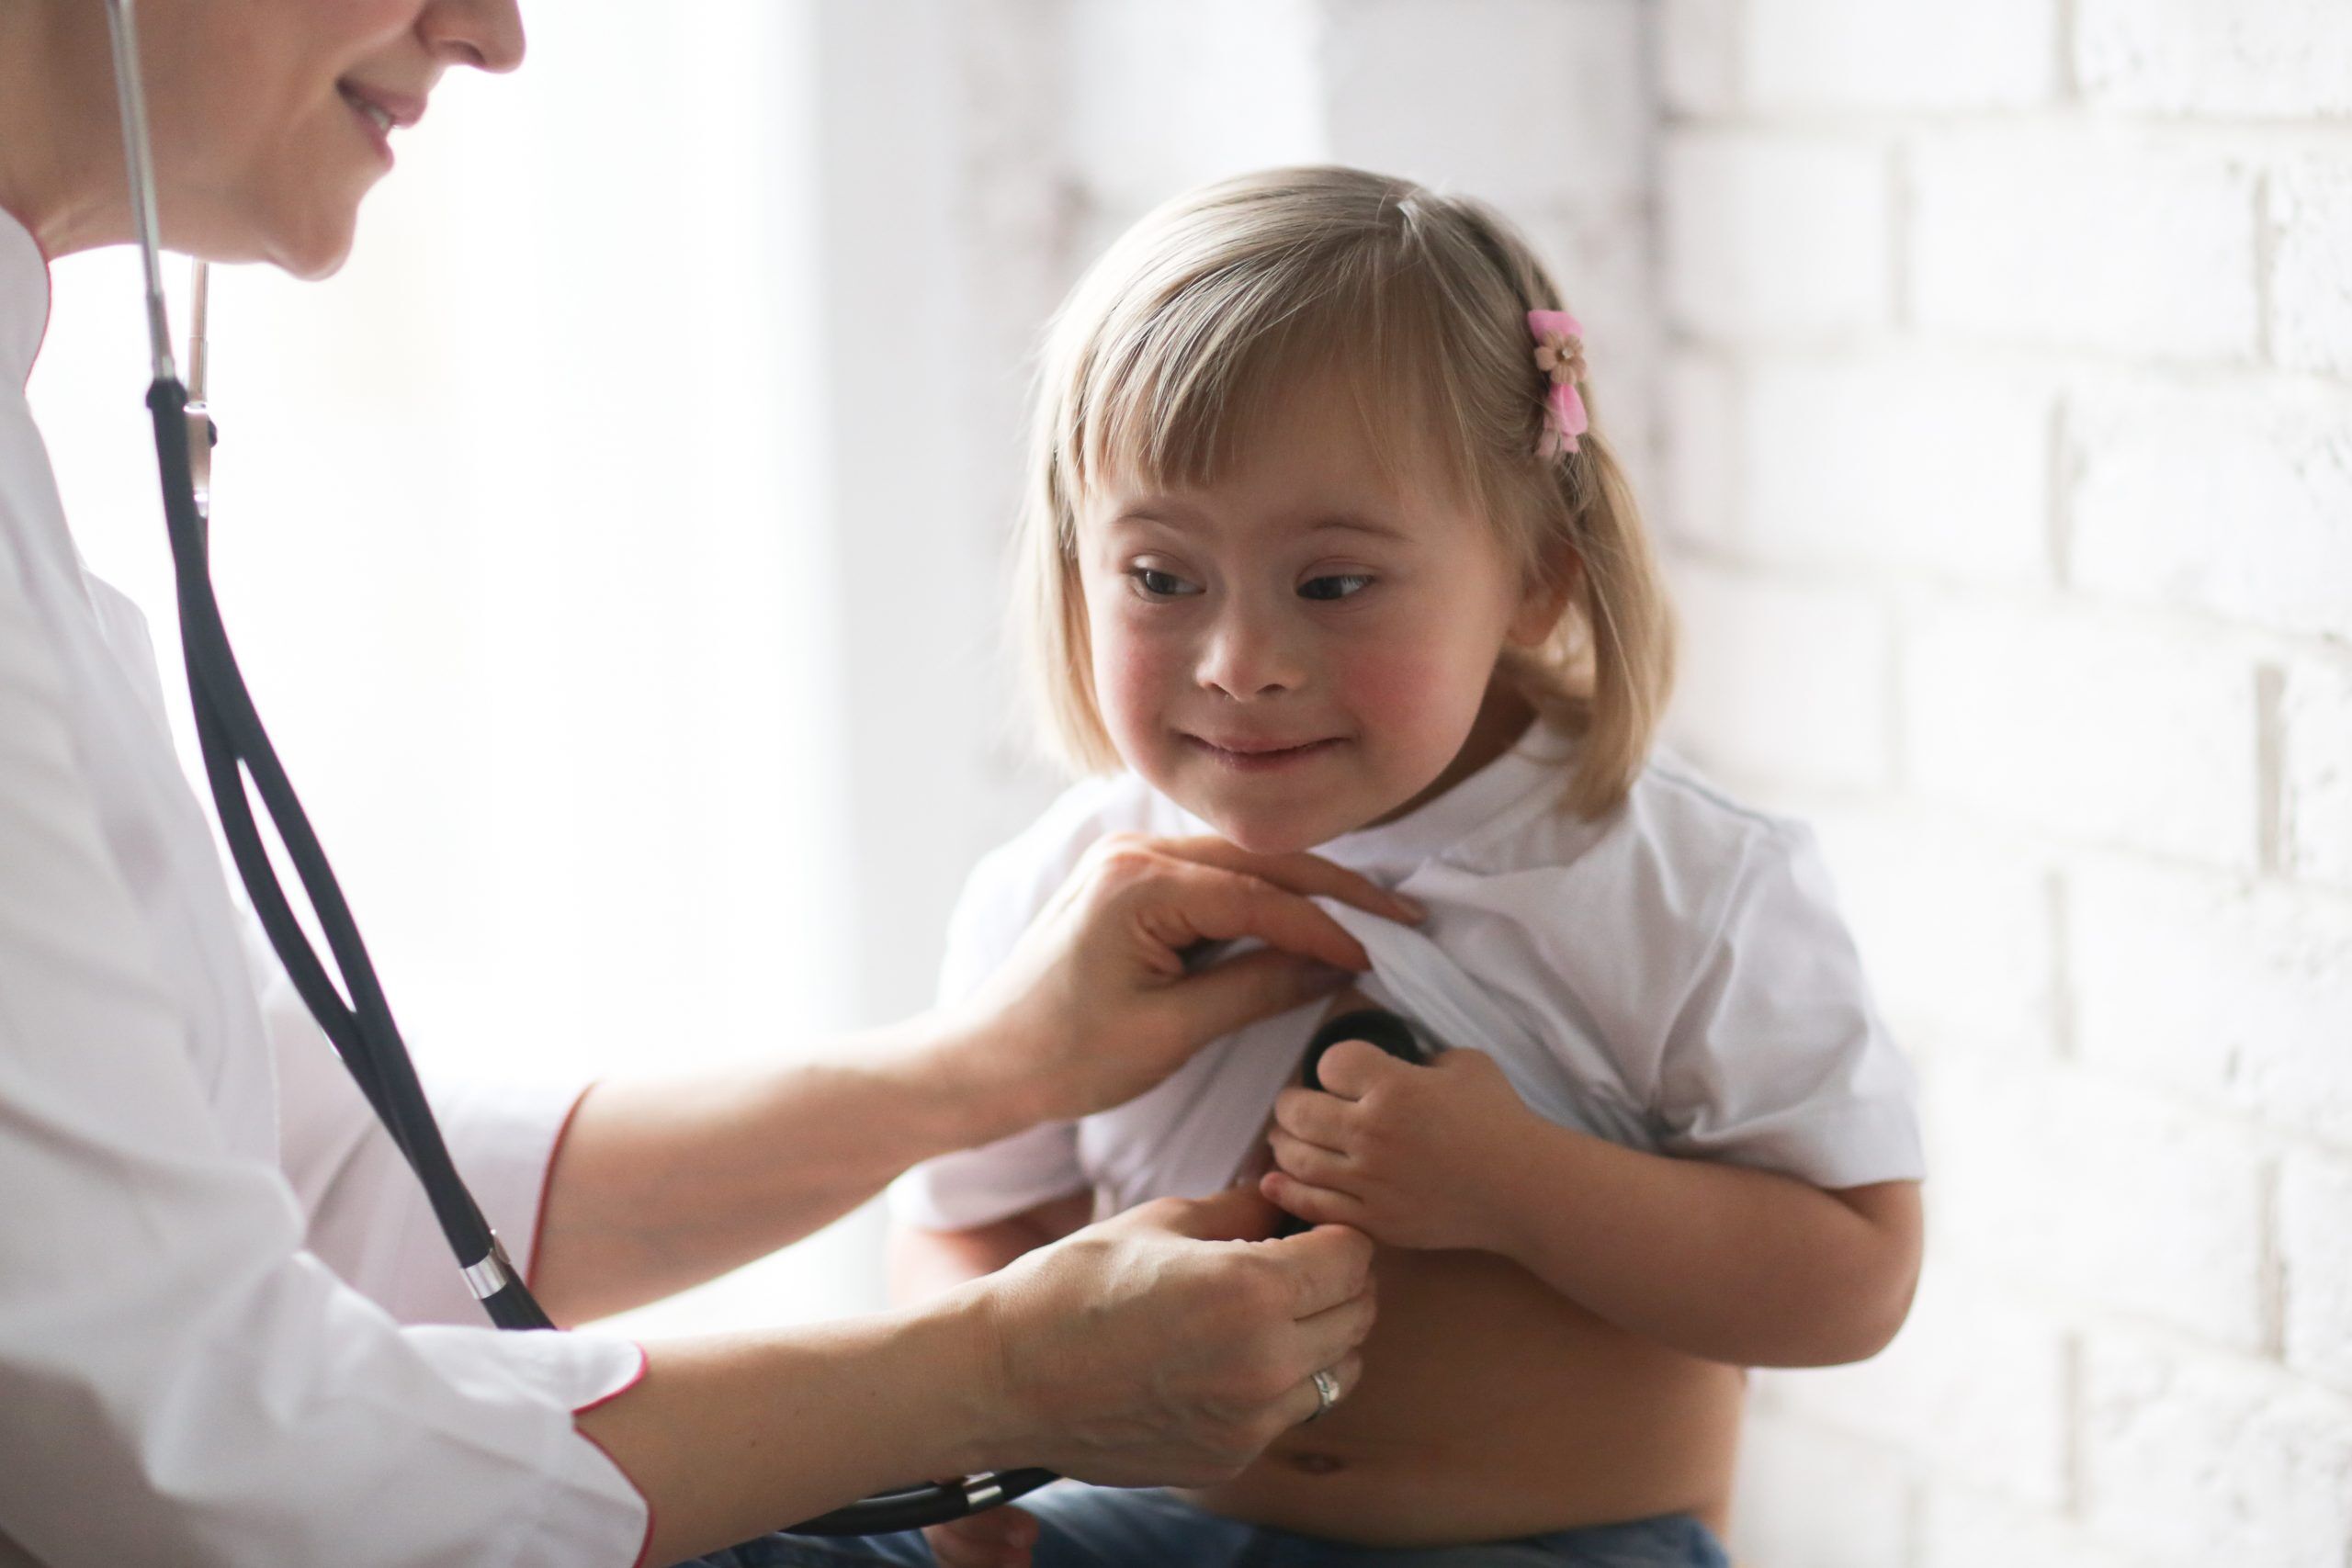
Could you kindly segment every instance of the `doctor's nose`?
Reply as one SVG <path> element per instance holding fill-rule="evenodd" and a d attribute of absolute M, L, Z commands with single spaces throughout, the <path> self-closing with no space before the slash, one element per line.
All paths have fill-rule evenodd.
<path fill-rule="evenodd" d="M 1215 627 L 1201 652 L 1195 676 L 1202 687 L 1238 700 L 1260 699 L 1298 690 L 1306 679 L 1305 662 L 1294 642 L 1277 626 L 1247 615 L 1228 615 Z"/>
<path fill-rule="evenodd" d="M 436 60 L 499 73 L 510 72 L 521 65 L 526 51 L 525 32 L 516 0 L 434 0 L 418 17 L 417 35 Z"/>

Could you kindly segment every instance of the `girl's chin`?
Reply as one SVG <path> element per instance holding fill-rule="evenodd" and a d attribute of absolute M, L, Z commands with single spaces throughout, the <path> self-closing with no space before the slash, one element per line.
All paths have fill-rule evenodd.
<path fill-rule="evenodd" d="M 1282 818 L 1206 808 L 1187 804 L 1187 808 L 1210 825 L 1220 836 L 1241 849 L 1256 853 L 1276 855 L 1308 851 L 1350 830 L 1350 825 L 1343 822 L 1315 822 L 1295 818 Z"/>

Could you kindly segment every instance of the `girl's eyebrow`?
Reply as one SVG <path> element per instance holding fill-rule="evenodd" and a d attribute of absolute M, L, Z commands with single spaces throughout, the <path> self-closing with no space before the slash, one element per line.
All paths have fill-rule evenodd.
<path fill-rule="evenodd" d="M 1338 513 L 1316 519 L 1305 531 L 1320 532 L 1336 530 L 1360 532 L 1392 540 L 1407 540 L 1410 536 L 1402 530 L 1379 519 L 1353 513 Z"/>

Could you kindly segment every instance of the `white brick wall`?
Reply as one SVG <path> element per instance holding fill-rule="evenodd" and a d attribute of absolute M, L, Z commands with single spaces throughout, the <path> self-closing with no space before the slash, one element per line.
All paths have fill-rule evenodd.
<path fill-rule="evenodd" d="M 2083 1374 L 2082 1464 L 2085 1518 L 2099 1534 L 2143 1553 L 2150 1562 L 2228 1562 L 2275 1568 L 2343 1568 L 2346 1540 L 2352 1540 L 2352 1403 L 2276 1371 L 2170 1345 L 2131 1330 L 2098 1336 L 2087 1348 Z"/>
<path fill-rule="evenodd" d="M 2279 869 L 2298 877 L 2352 889 L 2352 726 L 2345 717 L 2352 709 L 2352 660 L 2333 652 L 2291 663 L 2278 679 L 2275 724 L 2279 774 L 2277 829 Z"/>
<path fill-rule="evenodd" d="M 1884 0 L 1870 6 L 1849 0 L 1749 0 L 1746 20 L 1745 89 L 1755 106 L 1804 111 L 1830 107 L 1899 110 L 2019 107 L 2047 100 L 2056 84 L 2058 0 L 1984 0 L 1960 6 L 1939 0 Z"/>
<path fill-rule="evenodd" d="M 2164 141 L 2104 123 L 2081 129 L 1993 119 L 1958 130 L 1931 130 L 1921 134 L 1910 172 L 1914 220 L 1908 237 L 1918 323 L 1930 333 L 2011 346 L 2105 350 L 2142 362 L 2198 364 L 2250 358 L 2258 334 L 2255 171 L 2222 151 Z"/>
<path fill-rule="evenodd" d="M 1931 1058 L 1941 1053 L 2045 1058 L 2056 1052 L 2060 1021 L 2058 944 L 2060 883 L 2045 856 L 1989 830 L 1963 829 L 1915 813 L 1851 808 L 1814 813 L 1814 820 L 1884 1016 L 1915 1057 Z"/>
<path fill-rule="evenodd" d="M 1996 818 L 2021 830 L 2033 829 L 2250 870 L 2259 852 L 2256 683 L 2252 664 L 2233 639 L 2155 618 L 2112 614 L 2064 600 L 1970 597 L 1920 603 L 1906 615 L 1903 718 L 1910 774 L 1924 800 Z"/>
<path fill-rule="evenodd" d="M 2079 1066 L 2023 1062 L 1960 1065 L 1945 1060 L 1929 1078 L 1930 1210 L 1938 1256 L 1966 1275 L 1983 1273 L 2076 1314 L 2130 1316 L 2253 1353 L 2267 1337 L 2261 1226 L 2267 1178 L 2257 1143 L 2231 1122 Z"/>
<path fill-rule="evenodd" d="M 1667 291 L 1671 318 L 1716 337 L 1842 341 L 1887 323 L 1894 307 L 1891 215 L 1894 186 L 1886 151 L 1805 134 L 1693 133 L 1669 140 L 1663 172 Z"/>
<path fill-rule="evenodd" d="M 2230 4 L 2223 0 L 2078 0 L 2076 62 L 2086 99 L 2095 105 L 2169 114 L 2274 117 L 2352 114 L 2352 11 L 2336 0 L 2262 0 L 2256 4 Z"/>
<path fill-rule="evenodd" d="M 1891 772 L 1891 654 L 1885 609 L 1869 599 L 1837 588 L 1732 575 L 1690 559 L 1674 572 L 1676 597 L 1690 628 L 1683 649 L 1692 679 L 1677 730 L 1694 760 L 1723 776 L 1770 777 L 1835 788 L 1863 790 L 1884 786 Z"/>
<path fill-rule="evenodd" d="M 2298 157 L 2275 173 L 2270 189 L 2269 219 L 2274 245 L 2271 338 L 2280 364 L 2342 376 L 2352 373 L 2352 157 L 2340 153 Z"/>
<path fill-rule="evenodd" d="M 2352 1250 L 2343 1246 L 2346 1214 L 2352 1214 L 2352 1161 L 2300 1150 L 2290 1152 L 2283 1165 L 2278 1201 L 2281 1340 L 2285 1361 L 2289 1367 L 2352 1395 Z"/>
<path fill-rule="evenodd" d="M 2222 382 L 2174 376 L 2160 379 L 2100 378 L 2081 388 L 2068 402 L 2067 569 L 2071 584 L 2088 594 L 2185 608 L 2280 630 L 2352 638 L 2352 388 L 2259 378 Z"/>
<path fill-rule="evenodd" d="M 2237 1111 L 2337 1146 L 2352 1147 L 2352 899 L 2265 881 L 2253 883 L 2086 857 L 2070 875 L 2066 936 L 2078 1053 L 2092 1066 L 2169 1085 L 2200 1103 Z"/>
<path fill-rule="evenodd" d="M 1812 805 L 1886 1013 L 1919 1059 L 1930 1136 L 1929 1269 L 1912 1324 L 1875 1364 L 1759 1377 L 1734 1534 L 1746 1568 L 1866 1562 L 1876 1568 L 2346 1568 L 2352 1561 L 2352 6 L 2336 0 L 2006 0 L 1957 7 L 1890 0 L 1663 0 L 1658 16 L 1666 333 L 1656 501 L 1693 645 L 1674 730 L 1684 746 L 1767 799 Z"/>

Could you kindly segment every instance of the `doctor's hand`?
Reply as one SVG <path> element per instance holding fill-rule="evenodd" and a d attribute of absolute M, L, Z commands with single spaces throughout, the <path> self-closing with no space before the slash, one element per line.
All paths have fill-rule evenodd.
<path fill-rule="evenodd" d="M 1005 1463 L 1041 1464 L 1078 1479 L 1111 1485 L 1206 1485 L 1227 1480 L 1250 1463 L 1272 1439 L 1319 1410 L 1314 1373 L 1329 1371 L 1344 1397 L 1361 1377 L 1359 1348 L 1374 1322 L 1369 1240 L 1340 1226 L 1269 1241 L 1277 1214 L 1256 1192 L 1244 1186 L 1204 1201 L 1159 1200 L 1043 1248 L 970 1285 L 1005 1381 L 1004 1408 L 1014 1413 Z"/>
<path fill-rule="evenodd" d="M 1032 924 L 1016 949 L 960 1015 L 968 1070 L 1009 1096 L 1027 1123 L 1077 1118 L 1125 1102 L 1156 1086 L 1205 1043 L 1244 1024 L 1329 994 L 1369 964 L 1361 945 L 1307 897 L 1329 895 L 1391 919 L 1418 921 L 1421 909 L 1355 874 L 1309 854 L 1258 855 L 1213 837 L 1176 840 L 1112 834 L 1093 846 Z M 1264 948 L 1187 973 L 1187 950 L 1238 939 L 1256 939 Z"/>

